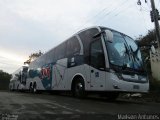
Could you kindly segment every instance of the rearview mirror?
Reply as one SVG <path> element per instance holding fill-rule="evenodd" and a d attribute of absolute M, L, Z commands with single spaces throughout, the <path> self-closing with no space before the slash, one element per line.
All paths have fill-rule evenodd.
<path fill-rule="evenodd" d="M 106 40 L 109 42 L 113 42 L 113 34 L 110 30 L 106 30 L 104 31 L 106 35 Z"/>

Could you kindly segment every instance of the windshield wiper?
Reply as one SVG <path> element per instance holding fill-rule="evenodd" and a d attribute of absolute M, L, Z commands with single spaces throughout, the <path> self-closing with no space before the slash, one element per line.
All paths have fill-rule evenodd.
<path fill-rule="evenodd" d="M 129 46 L 131 50 L 132 53 L 131 54 L 133 58 L 133 65 L 134 67 L 132 68 L 136 69 L 136 64 L 138 65 L 138 69 L 141 68 L 139 69 L 143 69 L 142 66 L 142 64 L 140 60 L 137 55 L 137 54 L 139 50 L 139 48 L 137 48 L 134 52 L 131 46 Z"/>

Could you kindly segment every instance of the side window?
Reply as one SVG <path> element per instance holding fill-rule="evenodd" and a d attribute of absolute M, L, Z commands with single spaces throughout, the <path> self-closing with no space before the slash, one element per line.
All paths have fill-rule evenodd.
<path fill-rule="evenodd" d="M 70 38 L 67 42 L 67 56 L 70 56 L 79 54 L 80 50 L 80 45 L 78 39 L 75 37 Z"/>
<path fill-rule="evenodd" d="M 46 64 L 46 54 L 45 54 L 41 56 L 33 62 L 32 67 L 33 69 L 37 69 L 35 68 L 40 67 Z"/>
<path fill-rule="evenodd" d="M 55 50 L 53 49 L 51 50 L 47 53 L 46 61 L 46 65 L 47 64 L 55 62 Z"/>
<path fill-rule="evenodd" d="M 79 35 L 82 41 L 84 47 L 85 53 L 85 54 L 89 55 L 89 47 L 90 43 L 94 40 L 93 37 L 95 34 L 99 33 L 98 29 L 96 28 L 92 28 L 90 29 L 89 29 L 80 33 Z"/>
<path fill-rule="evenodd" d="M 50 61 L 50 57 L 49 54 L 51 53 L 46 53 L 46 64 L 52 63 Z"/>
<path fill-rule="evenodd" d="M 104 70 L 105 68 L 105 61 L 103 49 L 102 44 L 100 38 L 99 39 L 91 43 L 90 52 L 90 62 L 91 66 L 96 68 L 99 69 Z"/>
<path fill-rule="evenodd" d="M 56 52 L 57 60 L 64 58 L 66 55 L 66 43 L 64 43 L 60 44 L 57 48 L 56 46 Z"/>
<path fill-rule="evenodd" d="M 18 80 L 21 81 L 21 70 L 19 73 Z"/>
<path fill-rule="evenodd" d="M 54 58 L 55 56 L 55 63 L 58 59 L 58 55 L 57 46 L 54 50 L 55 54 Z"/>
<path fill-rule="evenodd" d="M 98 33 L 99 33 L 98 29 L 96 28 L 93 28 L 86 30 L 80 33 L 79 32 L 79 36 L 82 42 L 83 46 L 84 56 L 84 60 L 86 64 L 90 64 L 90 56 L 89 58 L 90 50 L 90 44 L 93 40 L 94 42 L 93 36 Z"/>
<path fill-rule="evenodd" d="M 52 63 L 56 62 L 57 58 L 56 60 L 56 48 L 55 48 L 51 50 L 50 56 L 51 62 L 54 62 Z"/>

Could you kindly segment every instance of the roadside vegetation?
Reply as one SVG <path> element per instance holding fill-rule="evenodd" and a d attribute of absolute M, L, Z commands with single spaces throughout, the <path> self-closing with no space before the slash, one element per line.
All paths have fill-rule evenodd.
<path fill-rule="evenodd" d="M 0 90 L 8 90 L 9 88 L 9 83 L 12 75 L 8 73 L 3 71 L 4 70 L 0 70 Z M 37 58 L 42 55 L 44 54 L 40 51 L 39 52 L 31 53 L 28 58 L 29 59 L 25 61 L 24 64 L 28 64 L 28 65 Z"/>
<path fill-rule="evenodd" d="M 154 30 L 150 30 L 145 36 L 140 35 L 137 39 L 138 40 L 136 40 L 138 44 L 140 47 L 142 54 L 142 56 L 144 63 L 145 66 L 144 66 L 149 78 L 150 82 L 150 91 L 153 92 L 159 92 L 160 94 L 160 80 L 157 80 L 152 77 L 152 74 L 150 60 L 150 49 L 153 44 L 156 49 L 158 47 L 156 39 L 155 32 Z"/>
<path fill-rule="evenodd" d="M 8 90 L 9 82 L 11 78 L 11 75 L 10 74 L 5 72 L 1 70 L 0 71 L 0 90 Z"/>

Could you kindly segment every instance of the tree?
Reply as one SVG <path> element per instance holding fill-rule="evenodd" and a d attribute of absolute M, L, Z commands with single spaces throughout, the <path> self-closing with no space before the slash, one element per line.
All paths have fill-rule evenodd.
<path fill-rule="evenodd" d="M 144 62 L 145 68 L 148 74 L 150 83 L 150 89 L 151 91 L 155 91 L 160 92 L 160 82 L 157 80 L 156 80 L 153 78 L 151 73 L 152 73 L 151 69 L 150 58 L 150 49 L 153 44 L 156 49 L 158 46 L 158 41 L 156 41 L 156 39 L 155 30 L 151 30 L 144 36 L 140 36 L 137 38 L 137 42 L 140 47 L 142 54 L 142 55 Z"/>
<path fill-rule="evenodd" d="M 0 90 L 8 90 L 9 86 L 9 82 L 11 78 L 11 75 L 10 74 L 5 72 L 1 70 L 0 71 Z"/>
<path fill-rule="evenodd" d="M 151 74 L 151 70 L 150 59 L 150 49 L 153 44 L 156 48 L 157 46 L 156 38 L 155 34 L 155 30 L 149 30 L 147 34 L 144 36 L 140 35 L 136 40 L 136 42 L 137 42 L 139 47 L 140 47 L 142 54 L 142 56 L 146 70 L 148 74 Z"/>
<path fill-rule="evenodd" d="M 149 30 L 147 34 L 144 36 L 140 35 L 136 40 L 137 41 L 139 46 L 141 47 L 145 47 L 150 46 L 157 43 L 156 42 L 155 30 Z"/>
<path fill-rule="evenodd" d="M 29 55 L 29 59 L 24 62 L 24 64 L 29 64 L 40 56 L 44 54 L 40 51 L 38 52 L 32 53 Z"/>

